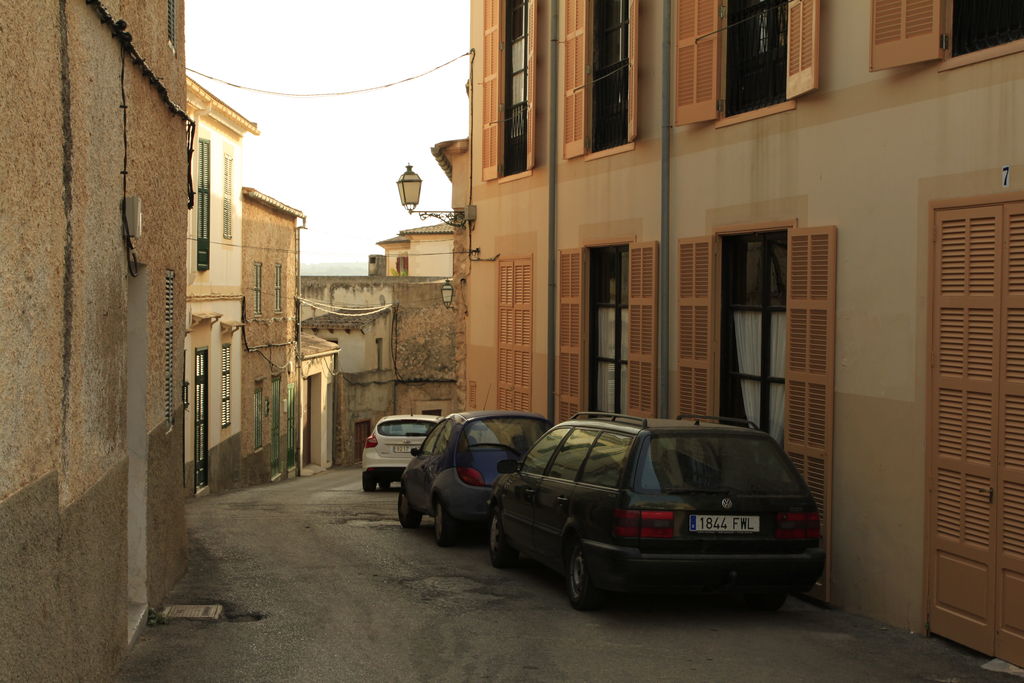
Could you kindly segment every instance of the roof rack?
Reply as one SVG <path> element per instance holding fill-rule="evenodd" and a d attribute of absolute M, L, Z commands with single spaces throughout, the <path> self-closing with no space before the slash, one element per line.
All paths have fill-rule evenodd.
<path fill-rule="evenodd" d="M 636 424 L 645 429 L 648 427 L 647 419 L 623 414 L 604 412 L 585 411 L 576 413 L 570 418 L 571 420 L 584 419 L 606 420 L 614 422 L 631 422 Z"/>
<path fill-rule="evenodd" d="M 711 416 L 691 414 L 679 414 L 676 419 L 678 420 L 685 419 L 693 419 L 695 424 L 699 425 L 701 420 L 707 420 L 716 421 L 721 424 L 731 424 L 756 430 L 759 428 L 752 421 L 740 418 L 735 418 L 719 416 Z"/>

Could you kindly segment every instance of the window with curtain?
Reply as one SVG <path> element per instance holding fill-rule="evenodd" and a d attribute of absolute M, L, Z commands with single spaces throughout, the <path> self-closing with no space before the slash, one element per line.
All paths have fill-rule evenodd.
<path fill-rule="evenodd" d="M 785 382 L 787 233 L 782 231 L 723 238 L 722 300 L 723 304 L 722 323 L 721 415 L 747 420 L 782 443 L 784 410 Z"/>
<path fill-rule="evenodd" d="M 628 264 L 629 250 L 626 245 L 590 249 L 590 383 L 590 409 L 599 411 L 625 413 L 627 402 L 629 329 Z"/>

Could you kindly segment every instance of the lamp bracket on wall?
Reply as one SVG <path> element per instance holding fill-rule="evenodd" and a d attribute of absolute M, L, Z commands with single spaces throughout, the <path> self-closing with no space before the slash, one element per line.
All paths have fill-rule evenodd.
<path fill-rule="evenodd" d="M 484 258 L 480 257 L 480 248 L 476 248 L 469 251 L 469 260 L 473 262 L 491 262 L 496 261 L 500 258 L 501 254 L 499 253 L 492 257 L 488 258 Z"/>

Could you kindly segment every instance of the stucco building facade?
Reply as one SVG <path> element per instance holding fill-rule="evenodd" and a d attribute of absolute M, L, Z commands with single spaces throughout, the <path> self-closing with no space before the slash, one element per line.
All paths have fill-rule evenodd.
<path fill-rule="evenodd" d="M 471 192 L 477 218 L 470 232 L 472 247 L 496 262 L 468 261 L 464 295 L 467 408 L 516 407 L 564 418 L 579 410 L 611 410 L 641 415 L 712 414 L 750 419 L 781 441 L 818 498 L 830 566 L 814 594 L 832 604 L 916 632 L 928 630 L 990 654 L 1024 664 L 1020 502 L 1017 266 L 1024 186 L 1020 113 L 1024 108 L 1024 34 L 1013 18 L 955 0 L 844 2 L 833 0 L 751 3 L 682 1 L 614 3 L 489 0 L 474 4 L 471 27 L 474 50 Z"/>
<path fill-rule="evenodd" d="M 246 225 L 242 215 L 241 173 L 243 166 L 244 136 L 260 134 L 257 126 L 194 81 L 187 78 L 188 112 L 196 122 L 196 146 L 192 171 L 197 197 L 188 222 L 188 295 L 186 316 L 189 324 L 184 350 L 190 393 L 185 438 L 186 486 L 196 493 L 215 492 L 244 486 L 246 478 L 242 464 L 242 394 L 239 382 L 243 353 L 242 309 L 244 297 L 242 286 L 243 245 L 247 244 Z"/>
<path fill-rule="evenodd" d="M 10 314 L 0 326 L 0 344 L 8 353 L 0 383 L 14 393 L 0 417 L 0 673 L 28 680 L 99 680 L 112 678 L 127 646 L 145 620 L 147 606 L 160 604 L 187 564 L 181 459 L 183 436 L 181 349 L 184 335 L 185 246 L 181 238 L 189 203 L 188 160 L 189 122 L 185 113 L 183 3 L 156 4 L 46 1 L 4 3 L 0 8 L 4 39 L 0 45 L 0 73 L 4 105 L 0 110 L 0 168 L 6 184 L 0 200 L 0 220 L 4 233 L 0 301 Z M 126 20 L 131 36 L 119 35 L 117 20 Z M 29 21 L 33 30 L 13 30 Z"/>

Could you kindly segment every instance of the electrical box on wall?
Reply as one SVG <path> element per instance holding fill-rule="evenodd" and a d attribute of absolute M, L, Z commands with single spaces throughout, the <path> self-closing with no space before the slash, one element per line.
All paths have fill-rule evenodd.
<path fill-rule="evenodd" d="M 129 236 L 134 239 L 141 238 L 142 224 L 141 201 L 141 197 L 135 196 L 129 196 L 124 198 L 123 205 L 124 218 Z"/>

